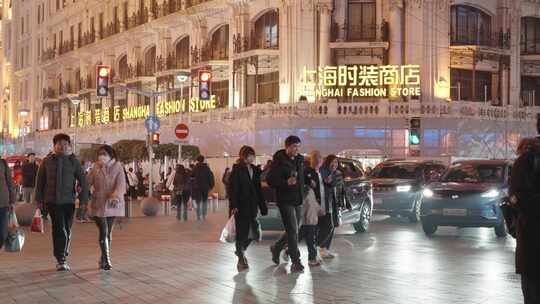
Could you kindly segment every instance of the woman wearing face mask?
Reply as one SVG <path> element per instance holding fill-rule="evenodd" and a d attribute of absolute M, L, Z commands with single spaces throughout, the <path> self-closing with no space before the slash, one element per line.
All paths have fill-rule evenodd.
<path fill-rule="evenodd" d="M 100 269 L 109 270 L 112 268 L 110 258 L 111 237 L 115 218 L 124 216 L 125 208 L 124 194 L 126 193 L 126 181 L 122 165 L 116 159 L 116 154 L 111 146 L 105 145 L 98 149 L 98 161 L 88 175 L 88 183 L 93 190 L 92 199 L 90 207 L 90 215 L 94 220 L 99 230 L 99 243 L 101 251 L 101 259 L 99 263 Z"/>
<path fill-rule="evenodd" d="M 255 152 L 253 148 L 248 146 L 244 146 L 240 149 L 238 162 L 233 166 L 230 177 L 229 196 L 231 212 L 235 217 L 236 227 L 236 254 L 238 258 L 238 262 L 237 267 L 239 272 L 249 268 L 247 260 L 244 254 L 252 240 L 250 237 L 250 231 L 257 229 L 257 225 L 256 218 L 260 209 L 262 215 L 266 215 L 268 210 L 263 198 L 261 187 L 261 170 L 254 166 L 255 158 Z"/>

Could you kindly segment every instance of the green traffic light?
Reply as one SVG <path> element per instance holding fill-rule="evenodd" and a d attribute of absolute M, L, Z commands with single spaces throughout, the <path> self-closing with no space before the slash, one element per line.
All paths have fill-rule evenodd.
<path fill-rule="evenodd" d="M 420 143 L 420 138 L 418 134 L 411 134 L 409 137 L 409 143 L 412 145 L 419 145 Z"/>

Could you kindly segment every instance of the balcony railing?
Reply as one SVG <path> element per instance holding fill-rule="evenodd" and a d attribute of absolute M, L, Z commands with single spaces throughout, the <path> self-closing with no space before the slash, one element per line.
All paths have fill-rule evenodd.
<path fill-rule="evenodd" d="M 191 56 L 193 64 L 197 64 L 203 62 L 207 62 L 213 60 L 227 60 L 229 56 L 228 55 L 228 46 L 224 46 L 216 48 L 212 47 L 211 43 L 206 43 L 203 47 L 199 48 L 196 46 L 191 48 Z"/>
<path fill-rule="evenodd" d="M 340 24 L 333 22 L 331 26 L 331 42 L 366 42 L 389 41 L 389 26 L 388 22 L 384 22 L 379 25 L 375 24 L 366 25 L 360 24 L 350 25 L 346 23 Z"/>
<path fill-rule="evenodd" d="M 58 92 L 54 89 L 50 87 L 48 87 L 42 89 L 42 98 L 45 99 L 57 99 L 58 97 Z"/>
<path fill-rule="evenodd" d="M 40 58 L 41 62 L 46 62 L 46 61 L 54 59 L 56 56 L 56 50 L 53 48 L 49 48 L 43 51 L 42 50 L 41 56 Z"/>
<path fill-rule="evenodd" d="M 148 9 L 149 8 L 145 7 L 137 12 L 133 12 L 132 16 L 128 18 L 128 24 L 127 28 L 128 30 L 144 24 L 148 22 L 149 20 L 149 14 Z"/>
<path fill-rule="evenodd" d="M 175 54 L 171 53 L 165 58 L 161 56 L 161 55 L 157 57 L 156 62 L 156 64 L 157 72 L 161 72 L 169 70 L 180 69 L 188 69 L 189 67 L 189 58 L 185 57 L 177 57 Z"/>
<path fill-rule="evenodd" d="M 253 31 L 250 36 L 233 35 L 233 49 L 236 54 L 245 52 L 257 49 L 269 49 L 278 50 L 280 45 L 276 41 L 272 43 L 272 40 L 267 38 L 263 39 L 263 38 L 256 35 Z"/>
<path fill-rule="evenodd" d="M 62 41 L 59 47 L 59 55 L 62 55 L 69 52 L 74 50 L 74 43 L 70 41 L 64 41 L 63 43 Z"/>
<path fill-rule="evenodd" d="M 120 33 L 120 24 L 119 20 L 116 20 L 116 21 L 108 23 L 104 28 L 103 32 L 101 36 L 101 39 L 104 39 L 114 35 Z"/>
<path fill-rule="evenodd" d="M 465 34 L 455 33 L 451 35 L 451 45 L 453 46 L 468 45 L 466 46 L 473 45 L 491 47 L 506 49 L 510 48 L 511 39 L 510 32 L 506 32 L 501 31 L 497 33 L 484 33 L 483 34 L 481 30 L 477 35 L 469 35 Z"/>

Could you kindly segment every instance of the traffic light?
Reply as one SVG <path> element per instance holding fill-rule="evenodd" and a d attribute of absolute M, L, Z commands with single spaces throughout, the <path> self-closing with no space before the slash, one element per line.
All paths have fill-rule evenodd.
<path fill-rule="evenodd" d="M 199 88 L 199 99 L 202 100 L 210 100 L 210 82 L 212 78 L 212 71 L 202 70 L 198 72 Z"/>
<path fill-rule="evenodd" d="M 156 146 L 160 144 L 160 133 L 152 133 L 151 137 L 151 141 L 152 145 Z"/>
<path fill-rule="evenodd" d="M 97 80 L 96 89 L 96 93 L 97 97 L 106 97 L 108 96 L 109 88 L 109 84 L 110 74 L 111 70 L 109 66 L 103 65 L 98 65 L 96 69 L 96 82 Z"/>
<path fill-rule="evenodd" d="M 420 145 L 421 143 L 421 123 L 420 118 L 415 117 L 410 119 L 409 132 L 409 144 L 412 145 Z"/>

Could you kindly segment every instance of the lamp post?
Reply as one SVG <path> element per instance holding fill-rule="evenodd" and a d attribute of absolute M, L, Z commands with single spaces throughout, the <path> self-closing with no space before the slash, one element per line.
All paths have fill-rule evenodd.
<path fill-rule="evenodd" d="M 78 112 L 78 105 L 79 105 L 81 101 L 79 96 L 77 95 L 73 95 L 75 96 L 68 96 L 69 99 L 74 106 L 75 110 L 75 122 L 74 126 L 75 130 L 74 129 L 73 148 L 73 152 L 75 155 L 77 151 L 76 150 L 77 145 L 76 141 L 78 140 L 77 135 L 77 128 L 78 118 L 77 120 Z"/>
<path fill-rule="evenodd" d="M 19 133 L 22 133 L 22 137 L 21 135 L 22 141 L 22 150 L 23 154 L 24 154 L 26 150 L 25 143 L 25 138 L 27 131 L 26 132 L 27 125 L 26 127 L 27 123 L 26 119 L 30 113 L 30 110 L 26 109 L 20 109 L 19 112 L 19 114 L 23 121 L 23 128 L 19 128 Z M 21 131 L 22 129 L 22 132 L 20 132 Z"/>

